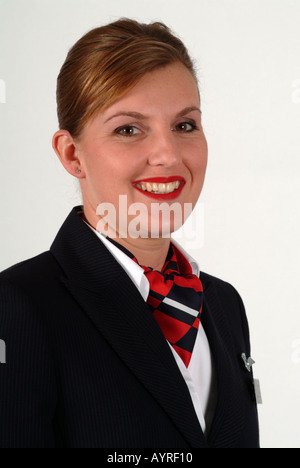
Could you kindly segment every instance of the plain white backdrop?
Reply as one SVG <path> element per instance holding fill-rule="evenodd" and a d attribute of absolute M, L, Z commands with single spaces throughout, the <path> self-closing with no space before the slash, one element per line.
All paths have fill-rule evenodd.
<path fill-rule="evenodd" d="M 255 377 L 260 379 L 263 403 L 259 408 L 262 448 L 300 448 L 300 442 L 300 228 L 299 211 L 300 189 L 300 0 L 132 0 L 0 0 L 0 192 L 2 208 L 0 222 L 0 270 L 49 249 L 57 230 L 73 206 L 81 202 L 78 185 L 61 167 L 51 147 L 52 134 L 57 130 L 55 92 L 57 75 L 68 51 L 75 41 L 90 29 L 125 16 L 148 22 L 158 20 L 165 22 L 183 39 L 198 65 L 204 127 L 209 147 L 209 163 L 204 191 L 201 197 L 200 212 L 204 212 L 204 239 L 189 252 L 199 260 L 202 270 L 226 280 L 235 286 L 244 300 L 251 329 Z"/>

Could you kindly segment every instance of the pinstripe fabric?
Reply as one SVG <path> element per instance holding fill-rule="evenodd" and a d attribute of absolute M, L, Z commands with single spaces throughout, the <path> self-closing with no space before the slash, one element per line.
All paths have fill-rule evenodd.
<path fill-rule="evenodd" d="M 179 448 L 203 448 L 214 447 L 247 448 L 258 447 L 258 429 L 256 405 L 252 397 L 252 375 L 246 371 L 240 360 L 241 351 L 250 354 L 249 333 L 243 305 L 238 294 L 231 285 L 201 272 L 204 295 L 202 323 L 209 340 L 215 361 L 219 396 L 214 420 L 207 440 L 203 435 L 186 386 L 167 343 L 143 299 L 122 268 L 73 210 L 65 222 L 49 252 L 13 267 L 0 274 L 0 338 L 6 342 L 6 364 L 0 364 L 0 448 L 20 447 Z"/>
<path fill-rule="evenodd" d="M 7 350 L 7 363 L 0 368 L 0 447 L 6 446 L 11 447 L 27 447 L 31 445 L 29 441 L 34 440 L 36 447 L 53 446 L 54 442 L 51 420 L 51 416 L 55 409 L 56 385 L 53 370 L 53 364 L 47 343 L 47 337 L 43 325 L 40 321 L 33 302 L 20 290 L 9 283 L 0 280 L 1 311 L 0 316 L 0 333 L 6 344 Z M 31 418 L 24 419 L 24 407 Z"/>

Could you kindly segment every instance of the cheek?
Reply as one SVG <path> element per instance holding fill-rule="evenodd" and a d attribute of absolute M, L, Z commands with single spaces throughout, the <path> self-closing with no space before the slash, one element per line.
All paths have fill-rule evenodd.
<path fill-rule="evenodd" d="M 94 184 L 99 184 L 99 189 L 112 183 L 120 182 L 120 180 L 125 174 L 125 169 L 120 159 L 117 159 L 114 154 L 109 151 L 109 149 L 102 148 L 99 150 L 89 151 L 86 155 L 85 159 L 85 163 L 87 179 Z"/>
<path fill-rule="evenodd" d="M 199 150 L 199 158 L 198 160 L 200 168 L 205 170 L 207 165 L 208 151 L 208 147 L 206 139 L 203 134 L 203 138 L 202 138 Z"/>
<path fill-rule="evenodd" d="M 202 151 L 195 151 L 193 157 L 190 158 L 189 163 L 189 167 L 192 177 L 193 181 L 198 183 L 204 180 L 205 175 L 206 171 L 208 158 L 207 151 L 207 145 L 203 143 L 201 150 Z"/>
<path fill-rule="evenodd" d="M 127 148 L 121 148 L 102 147 L 102 149 L 89 154 L 86 161 L 87 175 L 86 181 L 88 189 L 93 191 L 93 196 L 98 203 L 103 202 L 113 203 L 117 210 L 119 209 L 119 195 L 126 195 L 128 198 L 128 202 L 132 203 L 136 201 L 136 192 L 131 185 L 131 182 L 140 176 L 142 172 L 143 160 Z"/>

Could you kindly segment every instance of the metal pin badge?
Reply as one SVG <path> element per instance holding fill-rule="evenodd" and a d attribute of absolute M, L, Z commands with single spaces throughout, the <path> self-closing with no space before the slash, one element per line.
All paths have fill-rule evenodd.
<path fill-rule="evenodd" d="M 248 372 L 251 372 L 251 367 L 252 369 L 253 364 L 255 364 L 255 362 L 250 356 L 247 360 L 247 358 L 245 353 L 242 353 L 241 357 L 244 363 L 245 367 Z"/>

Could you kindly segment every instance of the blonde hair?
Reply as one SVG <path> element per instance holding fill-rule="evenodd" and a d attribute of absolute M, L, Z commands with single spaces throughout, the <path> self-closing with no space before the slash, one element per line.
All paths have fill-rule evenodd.
<path fill-rule="evenodd" d="M 189 69 L 197 82 L 196 73 L 193 63 L 184 44 L 170 30 L 167 26 L 159 22 L 144 24 L 125 18 L 102 27 L 93 29 L 85 35 L 71 48 L 61 69 L 57 82 L 57 110 L 60 129 L 68 130 L 73 137 L 78 137 L 89 120 L 115 102 L 130 90 L 146 73 L 175 62 L 180 62 Z"/>

